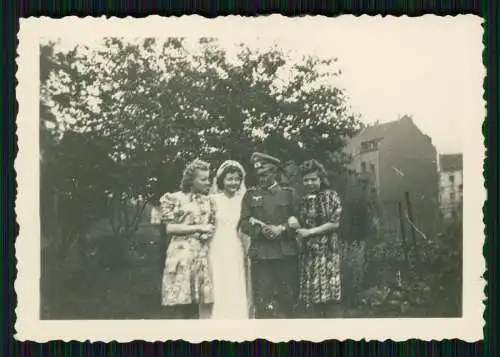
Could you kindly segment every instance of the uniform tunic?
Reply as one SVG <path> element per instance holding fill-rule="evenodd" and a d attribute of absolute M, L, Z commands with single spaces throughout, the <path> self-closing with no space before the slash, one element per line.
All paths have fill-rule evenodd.
<path fill-rule="evenodd" d="M 255 188 L 249 189 L 243 198 L 240 225 L 241 231 L 251 237 L 251 242 L 249 253 L 251 260 L 251 271 L 254 305 L 256 318 L 288 318 L 293 317 L 294 309 L 298 299 L 298 249 L 294 232 L 286 231 L 274 239 L 266 237 L 259 226 L 250 224 L 251 217 L 270 225 L 286 225 L 289 217 L 293 216 L 297 217 L 298 202 L 294 190 L 290 188 L 284 188 L 275 184 L 268 188 Z"/>

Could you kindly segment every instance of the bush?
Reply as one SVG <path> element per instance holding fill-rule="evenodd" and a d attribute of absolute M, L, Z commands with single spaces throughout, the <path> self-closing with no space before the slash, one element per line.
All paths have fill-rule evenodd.
<path fill-rule="evenodd" d="M 367 280 L 371 283 L 362 294 L 362 303 L 364 307 L 383 313 L 392 312 L 396 314 L 415 314 L 427 316 L 460 316 L 462 299 L 462 236 L 461 221 L 456 221 L 442 226 L 441 232 L 428 241 L 418 240 L 416 248 L 409 249 L 407 260 L 405 250 L 397 234 L 381 230 L 376 239 L 367 245 Z"/>

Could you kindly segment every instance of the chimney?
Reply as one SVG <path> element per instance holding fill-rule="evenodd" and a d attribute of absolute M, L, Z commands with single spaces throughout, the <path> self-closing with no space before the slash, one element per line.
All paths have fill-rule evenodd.
<path fill-rule="evenodd" d="M 406 114 L 402 116 L 401 119 L 402 120 L 406 121 L 413 122 L 412 117 L 413 116 L 409 115 Z"/>

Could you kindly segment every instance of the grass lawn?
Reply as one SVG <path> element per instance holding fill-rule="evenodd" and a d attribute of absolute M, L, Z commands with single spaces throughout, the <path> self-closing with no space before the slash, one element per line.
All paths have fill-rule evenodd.
<path fill-rule="evenodd" d="M 74 252 L 62 263 L 54 261 L 47 265 L 42 284 L 42 319 L 157 319 L 168 318 L 162 310 L 160 303 L 160 288 L 163 265 L 163 247 L 158 229 L 145 224 L 139 230 L 132 241 L 127 244 L 119 244 L 102 237 L 92 239 L 86 244 L 85 253 L 79 255 Z M 382 307 L 377 308 L 360 307 L 344 309 L 343 318 L 384 317 L 396 317 L 404 315 L 397 308 L 388 310 Z M 416 307 L 405 312 L 404 317 L 421 317 L 430 315 L 428 310 Z M 82 259 L 70 258 L 73 256 L 85 257 Z"/>
<path fill-rule="evenodd" d="M 154 228 L 149 226 L 142 226 L 129 244 L 130 248 L 124 247 L 123 251 L 113 242 L 100 241 L 98 237 L 87 245 L 88 250 L 82 259 L 77 263 L 68 258 L 68 264 L 50 264 L 46 273 L 46 278 L 42 286 L 44 290 L 42 297 L 42 317 L 49 319 L 102 319 L 157 318 L 161 317 L 160 300 L 160 287 L 162 268 L 162 257 L 160 236 Z"/>

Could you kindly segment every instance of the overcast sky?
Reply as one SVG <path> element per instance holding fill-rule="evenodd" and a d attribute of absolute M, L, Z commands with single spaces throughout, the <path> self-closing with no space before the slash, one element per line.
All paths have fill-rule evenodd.
<path fill-rule="evenodd" d="M 274 44 L 298 58 L 305 54 L 315 54 L 321 57 L 336 57 L 342 74 L 337 84 L 346 89 L 353 112 L 360 114 L 365 123 L 392 121 L 404 114 L 413 114 L 414 121 L 426 135 L 431 136 L 439 152 L 445 153 L 462 152 L 464 131 L 461 125 L 467 120 L 483 121 L 484 111 L 482 87 L 485 70 L 482 64 L 482 36 L 481 19 L 477 17 L 432 17 L 426 17 L 424 25 L 422 19 L 367 17 L 355 20 L 342 18 L 325 21 L 314 32 L 299 30 L 300 26 L 290 27 L 290 29 L 265 33 L 257 31 L 250 33 L 243 28 L 239 32 L 220 32 L 219 42 L 231 52 L 235 43 L 242 42 L 251 47 L 264 49 Z M 62 38 L 64 46 L 80 42 L 90 42 L 72 38 Z M 217 35 L 217 32 L 207 31 L 200 35 Z"/>

